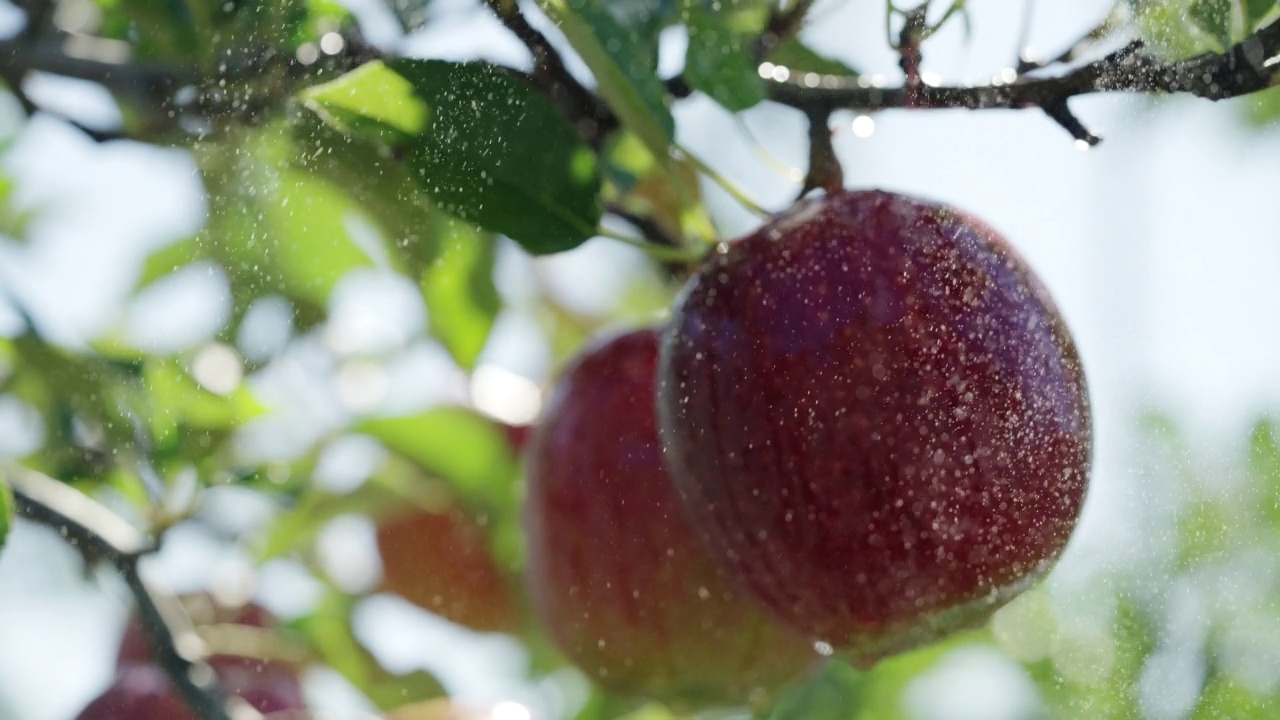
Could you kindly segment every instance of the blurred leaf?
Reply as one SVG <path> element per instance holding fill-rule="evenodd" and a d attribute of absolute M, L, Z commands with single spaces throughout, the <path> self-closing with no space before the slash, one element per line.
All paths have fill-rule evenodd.
<path fill-rule="evenodd" d="M 200 35 L 196 26 L 197 18 L 193 15 L 191 5 L 183 0 L 119 0 L 115 2 L 98 1 L 106 13 L 105 23 L 108 29 L 116 28 L 119 34 L 113 36 L 119 39 L 128 39 L 131 43 L 134 57 L 139 60 L 179 60 L 196 58 L 201 49 Z"/>
<path fill-rule="evenodd" d="M 229 274 L 238 312 L 242 312 L 253 298 L 282 290 L 291 298 L 318 309 L 325 308 L 329 294 L 340 278 L 353 268 L 373 265 L 369 251 L 354 238 L 348 224 L 364 214 L 341 189 L 312 174 L 293 168 L 292 157 L 296 150 L 288 134 L 278 126 L 198 147 L 197 160 L 204 176 L 209 206 L 209 219 L 201 238 L 205 253 L 219 261 Z"/>
<path fill-rule="evenodd" d="M 860 688 L 861 700 L 852 716 L 858 720 L 909 720 L 902 703 L 903 691 L 910 682 L 933 667 L 946 655 L 957 648 L 983 641 L 989 636 L 985 630 L 959 633 L 941 641 L 916 650 L 889 657 L 879 662 L 863 675 Z"/>
<path fill-rule="evenodd" d="M 1215 673 L 1207 682 L 1191 715 L 1189 720 L 1262 720 L 1275 717 L 1280 705 L 1273 699 L 1258 696 L 1228 676 Z"/>
<path fill-rule="evenodd" d="M 1246 105 L 1251 121 L 1258 125 L 1266 125 L 1275 123 L 1280 117 L 1280 87 L 1273 87 L 1243 97 L 1240 101 Z"/>
<path fill-rule="evenodd" d="M 1138 35 L 1156 53 L 1166 58 L 1177 59 L 1190 57 L 1206 51 L 1222 49 L 1218 46 L 1220 41 L 1198 30 L 1197 23 L 1192 17 L 1185 0 L 1127 0 L 1135 13 L 1134 28 Z M 1209 2 L 1220 2 L 1223 0 L 1207 0 Z M 1206 0 L 1195 0 L 1202 3 Z"/>
<path fill-rule="evenodd" d="M 35 213 L 15 209 L 12 202 L 12 196 L 15 189 L 14 181 L 9 177 L 0 175 L 0 235 L 16 241 L 24 240 L 28 226 Z"/>
<path fill-rule="evenodd" d="M 354 635 L 352 629 L 352 616 L 355 600 L 332 590 L 311 614 L 293 623 L 292 627 L 301 632 L 324 662 L 348 680 L 380 709 L 385 710 L 442 696 L 445 690 L 432 675 L 420 669 L 400 676 L 385 670 Z"/>
<path fill-rule="evenodd" d="M 4 547 L 7 536 L 13 521 L 15 511 L 13 499 L 11 492 L 6 482 L 0 479 L 0 550 Z"/>
<path fill-rule="evenodd" d="M 1250 437 L 1249 454 L 1249 465 L 1251 477 L 1251 486 L 1257 489 L 1261 495 L 1259 503 L 1263 518 L 1276 531 L 1280 531 L 1280 443 L 1277 438 L 1275 425 L 1271 421 L 1263 419 L 1256 423 Z"/>
<path fill-rule="evenodd" d="M 689 37 L 685 67 L 683 75 L 690 85 L 706 94 L 730 111 L 746 110 L 765 99 L 765 90 L 757 71 L 756 62 L 751 53 L 754 38 L 760 29 L 753 24 L 735 31 L 735 16 L 754 9 L 753 5 L 718 2 L 711 4 L 692 2 L 688 8 L 685 19 Z"/>
<path fill-rule="evenodd" d="M 1229 524 L 1233 522 L 1220 504 L 1208 499 L 1202 499 L 1188 504 L 1180 509 L 1177 521 L 1179 534 L 1178 557 L 1180 565 L 1187 567 L 1222 557 L 1231 547 L 1230 542 Z"/>
<path fill-rule="evenodd" d="M 1243 0 L 1243 9 L 1245 14 L 1246 26 L 1246 31 L 1251 32 L 1260 26 L 1260 22 L 1268 16 L 1271 12 L 1277 8 L 1277 0 Z"/>
<path fill-rule="evenodd" d="M 539 5 L 556 23 L 595 77 L 598 91 L 626 127 L 635 132 L 654 156 L 665 159 L 674 136 L 674 121 L 667 105 L 667 90 L 656 72 L 656 58 L 652 50 L 657 31 L 650 27 L 626 27 L 609 12 L 608 4 L 597 0 L 540 0 Z"/>
<path fill-rule="evenodd" d="M 485 63 L 462 64 L 430 60 L 396 60 L 372 63 L 329 83 L 307 90 L 304 97 L 338 128 L 356 131 L 400 149 L 412 177 L 442 209 L 514 239 L 532 253 L 552 253 L 572 248 L 594 235 L 599 219 L 599 172 L 595 156 L 556 109 L 547 100 L 509 72 Z"/>
<path fill-rule="evenodd" d="M 519 567 L 523 553 L 523 539 L 519 518 L 520 501 L 517 465 L 505 433 L 491 421 L 468 409 L 457 407 L 439 407 L 417 415 L 369 420 L 359 423 L 354 429 L 378 439 L 388 448 L 412 460 L 427 472 L 448 482 L 462 502 L 489 532 L 497 559 L 509 568 Z"/>
<path fill-rule="evenodd" d="M 154 251 L 147 257 L 142 271 L 135 285 L 135 291 L 141 290 L 152 283 L 196 261 L 204 258 L 203 247 L 200 239 L 192 237 L 168 244 Z"/>
<path fill-rule="evenodd" d="M 843 62 L 823 56 L 809 48 L 796 35 L 792 35 L 773 49 L 768 56 L 769 62 L 787 67 L 793 72 L 810 72 L 851 77 L 859 76 L 858 71 Z"/>
<path fill-rule="evenodd" d="M 461 222 L 448 218 L 441 218 L 440 254 L 422 276 L 421 284 L 429 315 L 431 333 L 439 339 L 462 367 L 471 369 L 486 342 L 501 306 L 501 301 L 493 282 L 494 254 L 494 239 Z"/>
<path fill-rule="evenodd" d="M 673 158 L 659 164 L 634 134 L 624 131 L 613 135 L 605 149 L 606 169 L 610 183 L 608 199 L 619 204 L 628 211 L 652 218 L 670 236 L 677 239 L 690 238 L 709 240 L 717 235 L 701 197 L 698 171 L 687 157 Z"/>
<path fill-rule="evenodd" d="M 1188 10 L 1188 16 L 1200 30 L 1221 43 L 1223 49 L 1231 45 L 1231 25 L 1232 5 L 1231 0 L 1192 0 Z"/>
<path fill-rule="evenodd" d="M 151 406 L 149 415 L 152 425 L 152 434 L 160 441 L 183 425 L 199 429 L 228 429 L 241 424 L 263 413 L 264 409 L 252 395 L 247 386 L 242 383 L 228 395 L 219 395 L 203 388 L 175 361 L 155 358 L 146 363 L 143 373 L 143 384 L 150 394 Z"/>
<path fill-rule="evenodd" d="M 367 420 L 358 424 L 354 429 L 376 438 L 389 448 L 413 460 L 429 472 L 449 481 L 467 501 L 486 506 L 509 502 L 512 495 L 515 461 L 505 436 L 492 422 L 467 409 L 452 407 L 439 407 L 417 415 Z"/>
<path fill-rule="evenodd" d="M 858 706 L 862 692 L 863 675 L 847 663 L 833 659 L 824 663 L 823 667 L 809 678 L 783 696 L 769 715 L 769 720 L 848 720 Z"/>
<path fill-rule="evenodd" d="M 295 166 L 317 175 L 330 184 L 344 189 L 383 231 L 398 254 L 399 261 L 414 277 L 419 276 L 435 257 L 437 241 L 435 231 L 440 216 L 427 194 L 413 179 L 406 164 L 392 155 L 391 148 L 362 136 L 344 134 L 326 125 L 310 114 L 300 114 L 292 119 L 294 139 L 300 150 L 294 157 Z"/>

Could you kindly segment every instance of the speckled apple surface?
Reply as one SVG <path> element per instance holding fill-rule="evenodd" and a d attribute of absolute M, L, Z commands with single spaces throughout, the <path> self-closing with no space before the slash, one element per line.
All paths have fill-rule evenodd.
<path fill-rule="evenodd" d="M 1051 298 L 1020 257 L 988 225 L 944 205 L 881 191 L 851 191 L 804 202 L 750 236 L 720 246 L 687 285 L 663 340 L 658 405 L 667 458 L 683 501 L 717 561 L 782 621 L 865 661 L 984 621 L 996 607 L 1043 573 L 1060 554 L 1075 525 L 1086 491 L 1091 453 L 1091 421 L 1085 382 L 1076 349 Z"/>

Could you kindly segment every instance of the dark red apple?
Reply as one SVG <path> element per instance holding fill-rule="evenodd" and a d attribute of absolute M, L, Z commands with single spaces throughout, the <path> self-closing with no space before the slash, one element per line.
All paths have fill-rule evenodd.
<path fill-rule="evenodd" d="M 771 689 L 807 668 L 815 656 L 810 642 L 779 627 L 733 587 L 706 554 L 683 513 L 663 461 L 655 424 L 654 393 L 658 332 L 643 330 L 618 336 L 584 353 L 560 378 L 529 448 L 525 515 L 528 543 L 528 581 L 535 608 L 557 646 L 591 678 L 614 692 L 655 697 L 693 705 L 762 701 Z"/>
<path fill-rule="evenodd" d="M 135 720 L 189 720 L 194 717 L 170 685 L 164 672 L 153 663 L 149 642 L 139 620 L 134 617 L 126 626 L 117 660 L 117 677 L 112 686 L 81 712 L 78 720 L 113 720 L 117 718 Z M 304 708 L 297 668 L 292 663 L 233 653 L 218 653 L 207 660 L 216 673 L 223 691 L 241 699 L 261 713 L 270 713 Z M 183 605 L 195 625 L 207 632 L 235 633 L 236 629 L 262 630 L 275 624 L 266 610 L 254 604 L 232 607 L 219 605 L 208 595 L 198 594 L 182 598 Z"/>
<path fill-rule="evenodd" d="M 1016 253 L 986 224 L 944 205 L 886 192 L 851 191 L 804 202 L 747 237 L 720 247 L 686 286 L 662 343 L 658 413 L 668 462 L 685 505 L 719 564 L 786 623 L 865 662 L 977 623 L 1048 570 L 1073 531 L 1086 489 L 1091 452 L 1090 412 L 1081 365 L 1066 326 L 1042 285 Z"/>

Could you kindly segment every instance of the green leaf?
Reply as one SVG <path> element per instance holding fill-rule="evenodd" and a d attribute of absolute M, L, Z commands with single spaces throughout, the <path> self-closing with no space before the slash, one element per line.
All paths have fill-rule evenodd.
<path fill-rule="evenodd" d="M 1191 20 L 1200 30 L 1221 43 L 1224 49 L 1231 45 L 1231 0 L 1192 0 L 1191 4 L 1188 9 L 1188 15 Z"/>
<path fill-rule="evenodd" d="M 282 290 L 292 299 L 322 310 L 334 285 L 350 270 L 374 264 L 370 253 L 348 231 L 349 221 L 363 216 L 363 212 L 342 189 L 310 173 L 294 168 L 292 156 L 297 152 L 290 135 L 278 126 L 247 135 L 233 134 L 220 143 L 206 143 L 196 155 L 205 180 L 210 216 L 200 242 L 206 244 L 204 251 L 221 263 L 230 276 L 238 312 L 258 296 Z"/>
<path fill-rule="evenodd" d="M 1245 15 L 1247 31 L 1251 32 L 1259 27 L 1261 21 L 1267 17 L 1277 6 L 1277 0 L 1243 0 L 1243 7 Z"/>
<path fill-rule="evenodd" d="M 362 133 L 399 149 L 412 177 L 442 209 L 494 231 L 506 234 L 532 253 L 551 253 L 571 249 L 594 235 L 601 215 L 599 171 L 594 153 L 579 138 L 570 124 L 547 100 L 509 72 L 485 63 L 457 63 L 429 60 L 396 60 L 369 64 L 334 81 L 306 91 L 306 101 L 337 128 Z"/>
<path fill-rule="evenodd" d="M 354 599 L 332 590 L 311 614 L 293 623 L 292 627 L 301 632 L 324 662 L 348 680 L 380 709 L 385 710 L 445 695 L 445 691 L 435 677 L 420 669 L 400 676 L 387 671 L 359 641 L 352 632 L 352 617 L 356 603 Z"/>
<path fill-rule="evenodd" d="M 330 120 L 353 131 L 374 135 L 391 145 L 405 145 L 426 129 L 430 116 L 430 107 L 417 93 L 413 84 L 407 79 L 381 62 L 370 62 L 331 82 L 309 88 L 302 93 L 303 100 L 322 115 L 328 114 Z"/>
<path fill-rule="evenodd" d="M 494 242 L 492 237 L 480 233 L 463 223 L 452 219 L 442 219 L 442 229 L 439 255 L 423 275 L 421 284 L 429 315 L 431 333 L 442 342 L 461 366 L 471 368 L 484 346 L 501 307 L 501 302 L 493 280 Z"/>
<path fill-rule="evenodd" d="M 1276 706 L 1274 698 L 1260 697 L 1230 677 L 1216 673 L 1206 684 L 1191 716 L 1191 720 L 1227 720 L 1261 719 L 1272 717 Z"/>
<path fill-rule="evenodd" d="M 300 150 L 294 157 L 295 166 L 317 176 L 331 185 L 343 188 L 383 231 L 400 262 L 414 277 L 419 276 L 435 257 L 437 242 L 435 236 L 439 217 L 444 214 L 435 208 L 428 195 L 414 180 L 404 162 L 396 158 L 387 146 L 370 138 L 342 133 L 323 123 L 315 115 L 301 113 L 292 118 L 294 141 Z"/>
<path fill-rule="evenodd" d="M 598 91 L 625 126 L 637 134 L 656 157 L 665 158 L 674 136 L 674 121 L 666 104 L 667 96 L 666 87 L 656 73 L 656 63 L 651 50 L 653 40 L 638 29 L 625 27 L 609 11 L 606 3 L 595 0 L 540 0 L 539 5 L 556 23 L 595 77 Z"/>
<path fill-rule="evenodd" d="M 860 75 L 857 70 L 841 61 L 829 58 L 814 51 L 804 44 L 798 37 L 793 35 L 775 47 L 768 56 L 769 62 L 787 67 L 793 72 L 810 72 L 851 77 Z"/>
<path fill-rule="evenodd" d="M 770 715 L 768 720 L 847 720 L 858 705 L 862 691 L 863 675 L 846 663 L 838 660 L 828 660 L 818 672 L 782 697 Z"/>
<path fill-rule="evenodd" d="M 1240 100 L 1246 104 L 1250 120 L 1257 125 L 1261 126 L 1275 123 L 1280 117 L 1280 87 L 1274 87 L 1248 95 Z"/>
<path fill-rule="evenodd" d="M 193 237 L 168 244 L 152 252 L 148 257 L 135 287 L 135 292 L 195 261 L 204 258 L 204 248 L 199 239 Z"/>
<path fill-rule="evenodd" d="M 210 430 L 228 429 L 239 425 L 263 413 L 264 409 L 252 395 L 247 386 L 242 384 L 228 395 L 219 395 L 203 388 L 174 361 L 156 358 L 147 362 L 143 372 L 143 382 L 150 395 L 152 432 L 157 441 L 164 441 L 181 426 Z"/>
<path fill-rule="evenodd" d="M 706 94 L 730 111 L 746 110 L 765 99 L 765 90 L 758 74 L 755 61 L 751 54 L 753 34 L 735 33 L 730 22 L 731 7 L 721 3 L 716 10 L 698 3 L 689 8 L 686 19 L 689 37 L 684 76 L 691 86 Z"/>
<path fill-rule="evenodd" d="M 1263 517 L 1275 530 L 1280 531 L 1280 446 L 1273 423 L 1267 420 L 1260 420 L 1255 425 L 1250 437 L 1249 448 L 1249 465 L 1252 485 L 1261 495 L 1258 505 Z"/>
<path fill-rule="evenodd" d="M 490 421 L 467 409 L 456 407 L 439 407 L 417 415 L 367 420 L 357 425 L 355 430 L 378 439 L 388 448 L 413 460 L 428 472 L 449 481 L 465 501 L 480 507 L 508 504 L 514 496 L 515 461 L 504 433 Z"/>
<path fill-rule="evenodd" d="M 12 525 L 13 519 L 15 512 L 13 498 L 10 490 L 5 482 L 0 479 L 0 550 L 4 547 L 9 531 Z"/>

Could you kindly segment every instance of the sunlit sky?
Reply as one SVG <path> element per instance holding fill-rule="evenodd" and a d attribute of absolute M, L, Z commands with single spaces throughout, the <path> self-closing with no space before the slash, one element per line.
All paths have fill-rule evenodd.
<path fill-rule="evenodd" d="M 1280 342 L 1273 328 L 1280 305 L 1280 232 L 1273 218 L 1280 161 L 1280 127 L 1264 133 L 1246 128 L 1240 103 L 1113 97 L 1077 98 L 1072 107 L 1106 142 L 1085 153 L 1040 112 L 889 112 L 853 132 L 853 114 L 838 114 L 835 141 L 850 185 L 882 187 L 943 200 L 967 209 L 1003 231 L 1043 277 L 1075 334 L 1092 389 L 1097 437 L 1095 479 L 1082 526 L 1052 582 L 1066 596 L 1141 544 L 1127 515 L 1163 488 L 1140 472 L 1132 419 L 1146 406 L 1168 409 L 1191 429 L 1205 455 L 1230 453 L 1256 415 L 1280 409 Z M 0 162 L 19 182 L 22 204 L 40 210 L 28 245 L 0 242 L 0 280 L 32 307 L 47 335 L 69 344 L 109 329 L 125 327 L 138 342 L 187 346 L 206 338 L 226 311 L 225 281 L 206 267 L 136 303 L 124 304 L 145 252 L 198 230 L 204 207 L 194 163 L 184 153 L 127 143 L 96 144 L 59 121 L 42 117 L 24 127 Z M 82 582 L 77 561 L 48 534 L 20 524 L 0 563 L 0 720 L 68 719 L 109 681 L 115 640 L 126 608 L 124 593 L 106 574 L 98 584 Z M 374 270 L 345 282 L 334 296 L 331 336 L 298 342 L 296 363 L 258 381 L 264 395 L 292 408 L 243 450 L 268 455 L 342 423 L 342 390 L 313 388 L 312 366 L 334 342 L 402 348 L 382 378 L 384 396 L 408 409 L 460 396 L 462 380 L 436 345 L 419 340 L 423 319 L 411 287 Z M 519 683 L 523 660 L 514 644 L 499 637 L 477 637 L 385 597 L 365 608 L 359 629 L 394 668 L 431 667 L 459 694 L 476 701 L 517 700 L 554 713 L 555 692 Z M 416 55 L 527 64 L 527 53 L 483 12 L 457 0 L 435 2 L 443 21 L 411 38 L 399 38 L 375 0 L 353 1 L 372 41 Z M 735 119 L 699 96 L 676 106 L 679 140 L 769 208 L 785 208 L 798 187 L 763 161 Z M 1021 18 L 1007 1 L 971 0 L 974 37 L 966 44 L 957 24 L 927 45 L 926 69 L 952 82 L 981 81 L 1013 62 Z M 883 38 L 882 2 L 820 3 L 804 36 L 817 48 L 895 81 L 897 65 Z M 593 241 L 581 249 L 537 263 L 559 297 L 586 310 L 609 308 L 638 257 L 611 241 Z M 955 698 L 946 717 L 1016 718 L 1035 702 L 1011 691 L 985 706 L 972 677 L 1015 687 L 1009 664 L 997 657 L 977 656 L 947 662 L 918 692 Z M 210 535 L 188 529 L 150 569 L 152 577 L 177 589 L 201 586 L 211 573 L 229 581 L 243 575 L 246 559 L 219 546 Z M 555 370 L 535 328 L 516 311 L 503 316 L 484 361 L 537 384 Z M 1068 44 L 1107 12 L 1109 0 L 1037 4 L 1030 42 L 1047 53 Z M 764 105 L 742 116 L 753 137 L 784 165 L 799 167 L 805 152 L 803 119 L 793 110 Z M 357 589 L 377 579 L 368 526 L 355 522 L 333 528 L 323 548 Z M 284 614 L 303 609 L 309 586 L 296 569 L 283 562 L 268 568 L 261 589 Z M 46 77 L 39 86 L 52 102 L 109 123 L 114 109 L 106 98 Z M 347 449 L 333 454 L 324 481 L 339 487 L 377 462 L 377 450 L 347 438 Z M 527 290 L 529 261 L 508 248 L 498 273 L 506 296 L 517 301 Z M 758 220 L 708 185 L 715 214 L 727 236 L 748 229 Z M 310 687 L 327 705 L 352 707 L 341 683 L 325 675 Z M 681 37 L 664 37 L 664 66 L 678 69 Z M 39 440 L 19 434 L 0 441 L 0 450 L 12 454 Z M 0 401 L 0 424 L 13 428 L 21 410 Z M 922 720 L 938 718 L 936 703 L 909 705 Z M 17 318 L 0 302 L 0 331 L 13 328 Z M 273 316 L 268 306 L 257 319 L 268 339 Z M 0 32 L 16 15 L 0 3 Z M 5 107 L 1 126 L 13 128 L 16 108 Z"/>

